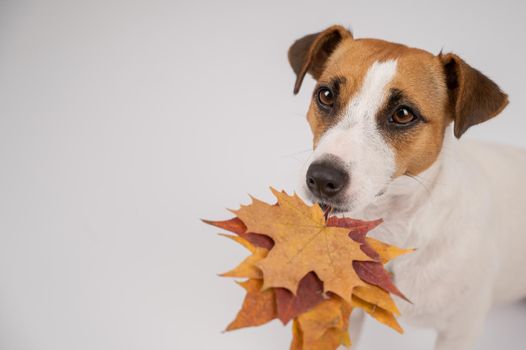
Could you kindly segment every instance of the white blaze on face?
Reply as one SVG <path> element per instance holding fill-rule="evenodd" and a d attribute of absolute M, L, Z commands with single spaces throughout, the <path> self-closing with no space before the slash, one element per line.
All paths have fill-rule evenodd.
<path fill-rule="evenodd" d="M 397 61 L 391 60 L 383 62 L 376 62 L 369 68 L 359 92 L 352 98 L 342 120 L 323 135 L 311 158 L 313 163 L 329 154 L 337 156 L 346 164 L 350 177 L 350 184 L 346 190 L 345 195 L 347 199 L 346 209 L 354 211 L 360 210 L 374 201 L 376 196 L 389 184 L 395 171 L 395 155 L 380 133 L 377 127 L 376 114 L 384 102 L 387 94 L 386 87 L 396 74 Z"/>

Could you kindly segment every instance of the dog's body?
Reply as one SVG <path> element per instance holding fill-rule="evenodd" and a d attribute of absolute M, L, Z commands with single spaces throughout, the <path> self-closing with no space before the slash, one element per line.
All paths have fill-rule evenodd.
<path fill-rule="evenodd" d="M 309 35 L 297 41 L 289 50 L 289 58 L 297 77 L 295 92 L 299 91 L 304 75 L 308 72 L 318 81 L 308 115 L 314 138 L 314 152 L 307 166 L 305 192 L 307 197 L 340 213 L 363 219 L 383 218 L 385 223 L 370 234 L 391 244 L 418 249 L 415 253 L 395 260 L 391 267 L 397 285 L 413 303 L 399 302 L 403 317 L 411 324 L 435 328 L 438 332 L 436 350 L 470 350 L 481 330 L 487 312 L 493 304 L 518 300 L 526 296 L 526 255 L 522 251 L 526 243 L 526 189 L 521 182 L 526 176 L 526 153 L 510 147 L 456 140 L 452 133 L 458 138 L 471 126 L 496 116 L 507 105 L 507 96 L 489 79 L 453 54 L 435 56 L 425 51 L 372 39 L 355 40 L 345 28 L 334 25 L 323 32 Z M 351 330 L 360 330 L 359 320 L 351 320 Z"/>
<path fill-rule="evenodd" d="M 451 137 L 445 143 L 441 154 L 433 166 L 415 179 L 404 177 L 395 180 L 380 202 L 352 215 L 369 219 L 384 217 L 384 223 L 370 234 L 390 243 L 404 247 L 417 247 L 417 252 L 393 261 L 391 268 L 397 285 L 414 303 L 398 302 L 403 318 L 410 324 L 438 329 L 437 349 L 444 350 L 469 349 L 479 334 L 489 308 L 496 303 L 511 302 L 526 297 L 526 254 L 522 251 L 526 245 L 526 217 L 523 212 L 526 207 L 526 189 L 521 185 L 526 176 L 526 153 L 513 148 L 476 142 L 458 141 Z"/>

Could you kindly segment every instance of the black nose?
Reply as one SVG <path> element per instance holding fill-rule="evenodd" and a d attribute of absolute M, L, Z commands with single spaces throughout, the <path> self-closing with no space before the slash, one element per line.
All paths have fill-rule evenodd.
<path fill-rule="evenodd" d="M 340 166 L 334 162 L 324 161 L 311 164 L 307 172 L 306 179 L 307 185 L 310 191 L 315 195 L 321 197 L 333 197 L 345 188 L 349 181 L 349 174 Z"/>

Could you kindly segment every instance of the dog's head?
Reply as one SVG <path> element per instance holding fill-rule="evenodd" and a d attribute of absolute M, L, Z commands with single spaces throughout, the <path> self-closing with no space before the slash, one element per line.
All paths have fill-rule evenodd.
<path fill-rule="evenodd" d="M 450 123 L 454 123 L 454 132 L 457 139 L 470 127 L 496 116 L 507 104 L 507 97 L 495 83 L 454 54 L 435 54 L 398 44 L 372 39 L 354 39 L 351 32 L 340 26 L 332 26 L 324 31 L 306 36 L 296 41 L 289 50 L 289 59 L 297 78 L 293 92 L 298 93 L 306 73 L 310 73 L 317 82 L 307 116 L 314 136 L 314 152 L 307 167 L 305 187 L 308 195 L 316 202 L 328 205 L 339 211 L 359 210 L 374 202 L 396 178 L 407 175 L 416 176 L 431 166 L 440 154 L 446 128 Z"/>

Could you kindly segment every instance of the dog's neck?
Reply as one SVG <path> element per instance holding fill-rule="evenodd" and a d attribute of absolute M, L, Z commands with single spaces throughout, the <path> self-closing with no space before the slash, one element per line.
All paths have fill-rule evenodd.
<path fill-rule="evenodd" d="M 417 176 L 410 176 L 406 175 L 399 177 L 393 181 L 383 195 L 379 197 L 377 201 L 362 210 L 349 213 L 348 216 L 369 220 L 383 218 L 384 223 L 372 232 L 371 235 L 388 243 L 404 247 L 415 246 L 422 248 L 429 243 L 432 238 L 415 228 L 415 222 L 422 217 L 427 217 L 429 207 L 435 193 L 444 189 L 440 185 L 443 181 L 446 172 L 444 170 L 448 165 L 449 154 L 454 151 L 458 143 L 448 128 L 445 135 L 443 148 L 439 156 L 432 166 Z M 454 196 L 454 191 L 451 191 L 450 196 Z"/>

